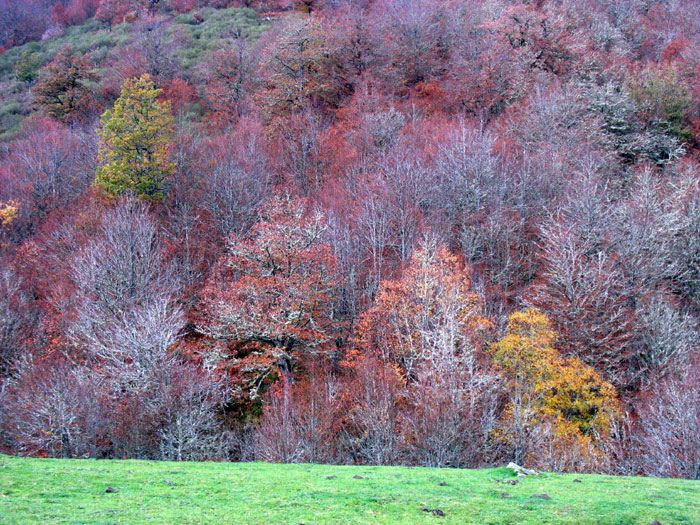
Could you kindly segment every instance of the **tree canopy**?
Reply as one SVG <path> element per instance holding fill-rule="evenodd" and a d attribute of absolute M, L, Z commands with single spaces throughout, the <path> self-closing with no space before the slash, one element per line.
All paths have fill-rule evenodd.
<path fill-rule="evenodd" d="M 99 153 L 100 166 L 97 171 L 96 178 L 97 184 L 110 194 L 116 195 L 131 192 L 144 199 L 155 201 L 163 199 L 169 177 L 173 175 L 176 165 L 171 159 L 171 147 L 174 136 L 174 122 L 169 102 L 158 100 L 163 90 L 156 88 L 148 73 L 140 77 L 126 80 L 122 87 L 120 97 L 116 100 L 113 108 L 106 111 L 101 118 Z"/>

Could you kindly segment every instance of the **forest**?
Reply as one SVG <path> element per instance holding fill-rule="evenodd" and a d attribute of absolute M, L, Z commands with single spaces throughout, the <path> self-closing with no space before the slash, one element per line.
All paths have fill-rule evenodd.
<path fill-rule="evenodd" d="M 700 18 L 695 0 L 0 0 L 0 453 L 38 457 L 245 461 L 480 468 L 516 462 L 540 470 L 700 479 Z"/>

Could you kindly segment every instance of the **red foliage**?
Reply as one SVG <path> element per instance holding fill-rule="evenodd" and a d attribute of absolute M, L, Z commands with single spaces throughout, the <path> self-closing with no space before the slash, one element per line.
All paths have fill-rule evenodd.
<path fill-rule="evenodd" d="M 174 113 L 178 114 L 186 110 L 188 106 L 197 100 L 196 91 L 196 87 L 192 85 L 185 80 L 179 78 L 175 78 L 163 88 L 163 97 L 170 102 Z"/>
<path fill-rule="evenodd" d="M 324 228 L 323 217 L 306 209 L 305 202 L 278 195 L 266 203 L 262 210 L 262 220 L 253 227 L 249 239 L 232 236 L 228 243 L 227 253 L 219 262 L 203 293 L 205 313 L 202 332 L 222 343 L 218 350 L 224 357 L 223 367 L 231 366 L 254 395 L 270 376 L 292 373 L 301 356 L 335 353 L 344 324 L 334 316 L 334 290 L 338 287 L 337 263 L 329 247 L 322 239 Z M 230 364 L 224 360 L 229 357 L 233 358 Z"/>
<path fill-rule="evenodd" d="M 62 442 L 36 442 L 30 419 L 49 420 L 51 400 L 82 403 L 92 388 L 109 409 L 103 419 L 72 409 L 61 414 L 70 431 L 99 425 L 99 447 L 70 446 L 70 454 L 175 458 L 222 457 L 223 426 L 239 419 L 253 437 L 252 456 L 279 461 L 397 462 L 437 465 L 478 465 L 506 459 L 492 432 L 503 411 L 495 374 L 481 349 L 490 329 L 497 331 L 514 310 L 534 304 L 546 313 L 558 335 L 555 346 L 568 356 L 578 356 L 616 386 L 628 410 L 637 410 L 650 425 L 630 425 L 623 470 L 634 472 L 635 441 L 652 450 L 644 461 L 657 474 L 693 476 L 673 458 L 694 458 L 693 421 L 679 411 L 690 404 L 698 386 L 681 373 L 699 340 L 697 321 L 700 292 L 698 160 L 700 137 L 700 27 L 695 0 L 667 2 L 440 0 L 270 0 L 0 0 L 0 50 L 57 34 L 94 16 L 102 27 L 128 22 L 114 36 L 115 47 L 75 45 L 86 54 L 52 53 L 50 42 L 8 53 L 5 74 L 15 76 L 0 118 L 0 380 L 17 385 L 10 395 L 27 432 L 16 435 L 17 451 L 46 455 L 65 454 Z M 161 204 L 117 203 L 94 188 L 97 117 L 118 94 L 125 79 L 151 73 L 177 118 L 173 154 L 178 166 Z M 252 7 L 263 20 L 221 30 L 206 7 Z M 202 431 L 186 453 L 175 437 L 183 421 Z M 143 287 L 125 292 L 120 267 L 142 271 Z M 217 379 L 224 379 L 238 394 L 232 403 Z M 216 380 L 203 371 L 211 365 L 220 371 Z M 29 349 L 37 361 L 21 368 Z M 572 465 L 563 455 L 551 465 Z M 201 49 L 212 50 L 192 64 Z"/>
<path fill-rule="evenodd" d="M 100 0 L 70 0 L 67 4 L 57 3 L 52 10 L 52 20 L 59 25 L 65 26 L 78 25 L 95 15 L 100 4 Z"/>

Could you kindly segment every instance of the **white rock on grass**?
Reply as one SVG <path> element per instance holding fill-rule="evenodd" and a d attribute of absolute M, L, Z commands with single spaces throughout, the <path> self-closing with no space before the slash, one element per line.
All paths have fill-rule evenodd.
<path fill-rule="evenodd" d="M 520 466 L 513 462 L 511 462 L 505 467 L 513 470 L 518 477 L 524 477 L 530 475 L 538 475 L 538 472 L 534 470 L 525 468 Z"/>

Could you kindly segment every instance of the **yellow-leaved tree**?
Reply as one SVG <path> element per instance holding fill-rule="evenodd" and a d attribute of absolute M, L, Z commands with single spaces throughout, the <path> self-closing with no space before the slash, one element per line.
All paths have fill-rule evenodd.
<path fill-rule="evenodd" d="M 174 138 L 174 121 L 169 103 L 158 100 L 162 89 L 157 89 L 147 73 L 140 77 L 126 80 L 121 89 L 121 94 L 111 110 L 107 110 L 102 116 L 101 121 L 99 149 L 99 159 L 101 164 L 96 173 L 96 183 L 110 194 L 115 195 L 131 192 L 142 198 L 152 201 L 162 200 L 167 179 L 173 174 L 176 166 L 171 159 L 170 148 Z"/>
<path fill-rule="evenodd" d="M 19 207 L 19 203 L 16 201 L 10 201 L 6 203 L 0 202 L 0 226 L 7 226 L 11 223 L 18 217 Z"/>
<path fill-rule="evenodd" d="M 551 329 L 548 317 L 535 308 L 511 314 L 506 333 L 501 340 L 491 346 L 493 361 L 500 366 L 509 383 L 509 399 L 498 434 L 499 439 L 511 449 L 514 461 L 554 470 L 589 470 L 603 458 L 599 444 L 608 436 L 612 421 L 618 409 L 618 403 L 615 388 L 603 380 L 596 371 L 579 360 L 561 358 L 554 346 L 556 335 Z"/>

